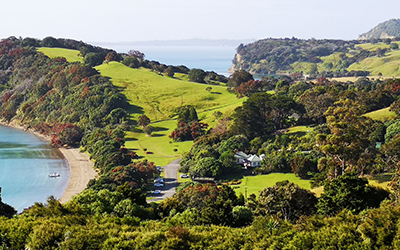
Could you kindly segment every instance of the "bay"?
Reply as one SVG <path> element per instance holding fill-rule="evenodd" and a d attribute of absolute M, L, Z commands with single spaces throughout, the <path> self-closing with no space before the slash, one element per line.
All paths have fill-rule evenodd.
<path fill-rule="evenodd" d="M 28 208 L 36 202 L 40 202 L 45 203 L 48 197 L 52 195 L 59 199 L 68 184 L 70 173 L 68 164 L 59 151 L 50 147 L 47 143 L 41 140 L 34 135 L 20 130 L 8 127 L 0 126 L 0 179 L 1 195 L 2 201 L 14 207 L 18 212 L 22 212 L 24 208 Z M 52 173 L 58 173 L 61 177 L 51 178 L 48 175 Z"/>
<path fill-rule="evenodd" d="M 194 68 L 202 69 L 206 71 L 212 71 L 227 76 L 231 75 L 227 72 L 232 65 L 232 61 L 236 52 L 236 47 L 232 46 L 155 46 L 137 45 L 115 44 L 105 44 L 105 43 L 100 46 L 109 48 L 121 53 L 126 53 L 130 50 L 138 50 L 145 54 L 145 59 L 157 61 L 163 64 L 176 66 L 183 65 L 191 69 Z"/>

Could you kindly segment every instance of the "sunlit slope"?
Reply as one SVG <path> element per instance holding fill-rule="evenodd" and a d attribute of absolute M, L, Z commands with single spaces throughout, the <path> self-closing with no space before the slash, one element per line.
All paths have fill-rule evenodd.
<path fill-rule="evenodd" d="M 147 115 L 151 120 L 151 126 L 155 128 L 152 136 L 148 136 L 138 127 L 127 133 L 126 138 L 126 147 L 133 150 L 137 151 L 138 155 L 156 163 L 158 165 L 164 165 L 177 158 L 181 157 L 181 153 L 189 151 L 193 143 L 192 141 L 175 143 L 168 137 L 177 126 L 177 120 L 171 117 L 174 113 L 174 109 L 182 105 L 192 105 L 196 107 L 200 119 L 214 127 L 216 122 L 214 112 L 219 111 L 225 114 L 229 114 L 246 99 L 237 99 L 234 94 L 228 92 L 226 87 L 201 84 L 189 82 L 187 75 L 177 74 L 177 78 L 173 78 L 154 73 L 147 69 L 133 69 L 117 62 L 110 62 L 96 67 L 96 68 L 102 75 L 110 77 L 113 84 L 122 88 L 122 92 L 128 99 L 131 107 L 127 110 L 133 120 L 143 114 Z M 82 59 L 77 56 L 80 51 L 54 48 L 40 48 L 40 51 L 52 58 L 57 57 L 64 57 L 69 61 L 78 61 Z M 205 90 L 208 87 L 212 87 L 210 91 Z"/>
<path fill-rule="evenodd" d="M 371 112 L 364 114 L 364 116 L 368 117 L 374 120 L 385 121 L 389 120 L 394 119 L 396 115 L 393 111 L 389 111 L 389 107 L 385 108 Z"/>
<path fill-rule="evenodd" d="M 53 48 L 43 47 L 37 49 L 38 51 L 43 53 L 49 57 L 51 58 L 60 57 L 64 57 L 69 62 L 83 62 L 83 57 L 79 56 L 80 51 L 76 50 L 60 48 Z"/>
<path fill-rule="evenodd" d="M 133 69 L 117 62 L 112 62 L 95 67 L 102 75 L 110 77 L 114 85 L 118 86 L 123 88 L 123 92 L 131 104 L 136 106 L 130 112 L 136 116 L 144 113 L 153 121 L 169 119 L 174 113 L 174 109 L 182 105 L 192 105 L 197 109 L 198 113 L 226 108 L 231 109 L 241 104 L 242 100 L 236 98 L 234 94 L 227 92 L 226 87 L 201 84 L 176 79 L 151 72 L 145 69 Z M 206 90 L 207 87 L 212 87 L 211 91 Z"/>
<path fill-rule="evenodd" d="M 158 165 L 164 165 L 177 158 L 181 157 L 181 153 L 189 151 L 192 145 L 192 141 L 186 142 L 174 142 L 168 137 L 177 126 L 177 121 L 171 117 L 174 113 L 174 109 L 182 105 L 192 105 L 196 107 L 199 118 L 213 126 L 215 119 L 212 114 L 216 111 L 224 113 L 232 112 L 234 108 L 242 104 L 243 100 L 237 98 L 226 90 L 226 87 L 205 85 L 172 78 L 154 73 L 146 69 L 132 69 L 120 63 L 113 62 L 95 67 L 102 75 L 110 77 L 114 85 L 123 88 L 122 92 L 128 99 L 132 107 L 129 112 L 134 120 L 141 114 L 145 114 L 153 121 L 150 125 L 156 129 L 151 136 L 147 136 L 138 128 L 132 132 L 128 132 L 126 138 L 126 146 L 131 149 L 137 150 L 138 154 L 143 156 L 147 159 L 154 162 Z M 206 90 L 207 87 L 212 87 L 211 91 Z"/>

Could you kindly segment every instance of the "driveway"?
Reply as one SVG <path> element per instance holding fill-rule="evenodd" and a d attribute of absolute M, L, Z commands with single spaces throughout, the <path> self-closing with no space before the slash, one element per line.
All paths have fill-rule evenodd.
<path fill-rule="evenodd" d="M 181 159 L 177 159 L 168 164 L 168 165 L 164 166 L 163 170 L 165 175 L 164 180 L 164 187 L 156 188 L 162 191 L 162 195 L 150 195 L 156 198 L 149 200 L 149 202 L 152 202 L 159 201 L 172 196 L 175 192 L 175 188 L 179 185 L 178 182 L 178 173 L 177 173 L 180 166 L 179 161 L 180 163 Z"/>

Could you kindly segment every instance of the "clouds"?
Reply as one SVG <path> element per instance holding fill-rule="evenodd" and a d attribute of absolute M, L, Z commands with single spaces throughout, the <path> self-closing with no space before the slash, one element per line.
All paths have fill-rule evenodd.
<path fill-rule="evenodd" d="M 8 2 L 0 11 L 0 21 L 2 25 L 0 32 L 1 37 L 15 36 L 43 38 L 49 36 L 71 38 L 87 41 L 110 42 L 148 40 L 168 40 L 197 38 L 220 39 L 237 39 L 275 37 L 322 38 L 355 39 L 359 34 L 367 31 L 379 23 L 391 18 L 399 17 L 396 10 L 400 7 L 400 3 L 394 0 L 372 1 L 338 0 L 334 1 L 318 0 L 194 0 L 78 0 L 39 0 L 35 1 L 19 0 Z"/>

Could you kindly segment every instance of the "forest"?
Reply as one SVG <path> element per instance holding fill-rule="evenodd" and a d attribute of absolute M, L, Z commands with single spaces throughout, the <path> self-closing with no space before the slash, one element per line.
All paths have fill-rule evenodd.
<path fill-rule="evenodd" d="M 0 116 L 5 122 L 16 123 L 50 136 L 52 145 L 78 147 L 89 154 L 100 174 L 99 178 L 90 181 L 88 188 L 63 205 L 52 196 L 45 204 L 37 203 L 19 214 L 10 206 L 0 201 L 0 249 L 345 249 L 395 249 L 399 247 L 400 191 L 399 152 L 400 134 L 400 79 L 391 79 L 359 77 L 353 82 L 342 82 L 321 77 L 312 82 L 289 77 L 262 77 L 258 80 L 245 70 L 237 70 L 229 78 L 201 70 L 146 61 L 143 54 L 137 51 L 124 54 L 65 39 L 46 38 L 42 40 L 11 37 L 0 41 Z M 190 151 L 182 154 L 181 172 L 194 176 L 215 178 L 217 184 L 203 184 L 189 181 L 181 184 L 173 196 L 160 202 L 146 200 L 148 187 L 159 174 L 155 163 L 139 157 L 137 152 L 125 146 L 125 136 L 128 131 L 151 124 L 145 114 L 134 120 L 130 114 L 132 105 L 113 82 L 93 68 L 92 57 L 101 57 L 102 63 L 117 61 L 133 68 L 145 68 L 155 74 L 171 77 L 176 73 L 186 74 L 190 81 L 209 85 L 226 84 L 226 90 L 245 101 L 231 113 L 213 112 L 217 123 L 212 127 L 202 121 L 194 106 L 184 105 L 176 109 L 176 128 L 169 137 L 175 141 L 194 141 Z M 325 191 L 319 196 L 288 181 L 282 181 L 249 196 L 235 192 L 230 176 L 266 174 L 276 172 L 291 172 L 303 179 L 309 180 L 314 187 L 323 186 Z M 79 49 L 84 63 L 70 62 L 60 57 L 52 59 L 37 51 L 37 47 L 58 47 Z M 246 171 L 234 162 L 234 154 L 239 151 L 266 156 L 259 167 Z M 369 177 L 387 173 L 392 177 L 390 190 L 368 184 Z M 394 116 L 374 120 L 367 113 L 387 108 Z M 286 133 L 288 129 L 296 126 L 308 126 L 310 131 Z"/>

